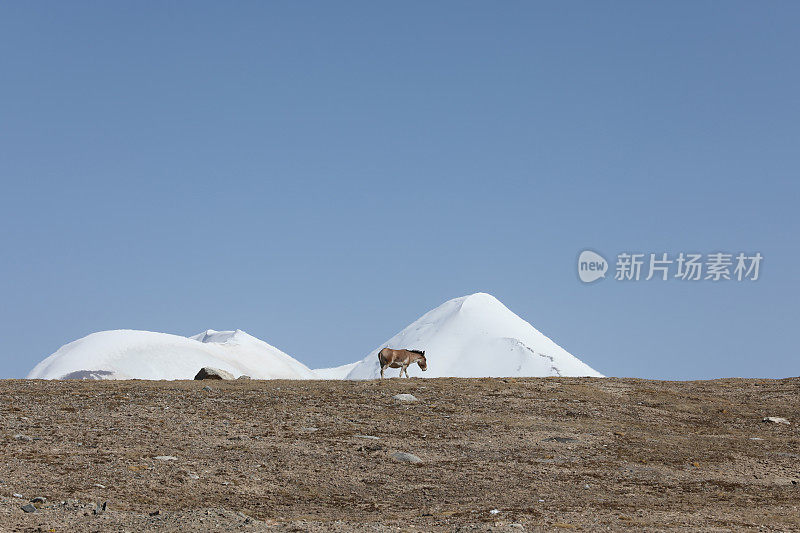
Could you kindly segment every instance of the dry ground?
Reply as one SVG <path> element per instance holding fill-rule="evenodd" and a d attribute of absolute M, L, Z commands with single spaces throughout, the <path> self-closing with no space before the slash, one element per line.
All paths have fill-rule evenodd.
<path fill-rule="evenodd" d="M 800 529 L 800 379 L 661 382 L 631 379 L 528 378 L 520 379 L 421 379 L 353 382 L 325 381 L 148 382 L 144 381 L 0 381 L 0 531 L 159 531 L 163 530 L 322 531 L 441 531 L 668 530 L 713 531 L 744 530 L 787 531 Z M 393 451 L 411 452 L 424 460 L 421 464 L 399 463 L 388 456 Z M 38 495 L 48 499 L 36 512 L 24 513 L 20 507 Z M 420 401 L 404 404 L 392 399 L 398 393 L 413 393 Z M 786 417 L 792 425 L 761 422 L 764 416 Z M 96 508 L 107 500 L 107 510 Z"/>

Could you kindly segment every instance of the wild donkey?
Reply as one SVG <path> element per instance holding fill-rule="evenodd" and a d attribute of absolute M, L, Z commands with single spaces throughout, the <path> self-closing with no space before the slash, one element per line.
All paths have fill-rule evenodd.
<path fill-rule="evenodd" d="M 381 370 L 381 379 L 384 379 L 384 370 L 388 367 L 401 369 L 399 378 L 405 373 L 408 379 L 407 367 L 416 362 L 423 371 L 427 371 L 427 364 L 424 351 L 417 350 L 393 349 L 386 347 L 381 350 L 378 354 Z"/>

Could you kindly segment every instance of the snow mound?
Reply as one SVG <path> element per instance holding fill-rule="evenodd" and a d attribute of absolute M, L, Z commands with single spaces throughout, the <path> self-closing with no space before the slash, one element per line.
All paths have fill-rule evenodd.
<path fill-rule="evenodd" d="M 248 375 L 255 379 L 315 379 L 315 375 L 309 368 L 278 349 L 242 331 L 219 331 L 209 330 L 189 338 L 171 334 L 132 330 L 114 330 L 94 333 L 65 345 L 34 367 L 26 378 L 33 379 L 142 379 L 157 380 L 192 379 L 202 367 L 209 366 L 228 371 L 235 376 Z"/>
<path fill-rule="evenodd" d="M 587 376 L 602 377 L 602 375 L 572 355 L 507 308 L 497 298 L 485 293 L 478 293 L 448 301 L 424 315 L 355 364 L 345 379 L 373 379 L 381 376 L 377 354 L 383 347 L 425 350 L 429 370 L 424 372 L 415 364 L 409 368 L 409 375 L 419 377 L 506 377 Z M 399 370 L 387 369 L 387 375 L 396 376 Z"/>
<path fill-rule="evenodd" d="M 355 362 L 335 367 L 316 369 L 313 370 L 318 379 L 330 380 L 345 379 L 352 369 L 360 363 L 360 360 Z"/>

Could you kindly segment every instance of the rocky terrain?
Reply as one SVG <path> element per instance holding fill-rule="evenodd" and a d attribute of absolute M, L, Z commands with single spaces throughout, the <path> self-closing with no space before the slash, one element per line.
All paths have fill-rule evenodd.
<path fill-rule="evenodd" d="M 394 379 L 383 381 L 0 381 L 0 530 L 5 531 L 514 531 L 593 530 L 638 531 L 800 530 L 800 379 L 669 382 L 606 378 L 518 378 L 514 379 Z M 790 423 L 764 421 L 764 417 L 781 417 Z"/>

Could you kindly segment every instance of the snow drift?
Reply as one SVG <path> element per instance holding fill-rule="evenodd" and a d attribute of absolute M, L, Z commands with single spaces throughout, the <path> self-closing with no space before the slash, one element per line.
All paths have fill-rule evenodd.
<path fill-rule="evenodd" d="M 256 379 L 314 379 L 315 375 L 309 368 L 280 350 L 242 331 L 219 331 L 209 330 L 189 338 L 170 334 L 131 330 L 114 330 L 95 333 L 65 345 L 34 367 L 27 377 L 33 379 L 146 379 L 155 380 L 192 379 L 202 367 L 209 366 L 228 371 L 235 376 L 246 375 Z"/>
<path fill-rule="evenodd" d="M 338 380 L 345 379 L 352 369 L 360 363 L 359 361 L 335 367 L 315 369 L 313 371 L 318 379 L 325 379 Z"/>
<path fill-rule="evenodd" d="M 33 379 L 148 379 L 155 380 L 192 379 L 201 368 L 208 366 L 227 371 L 236 376 L 247 375 L 256 379 L 371 379 L 380 377 L 377 352 L 384 347 L 426 350 L 429 371 L 423 373 L 416 364 L 409 368 L 409 375 L 423 377 L 583 376 L 602 376 L 541 333 L 489 294 L 478 293 L 448 301 L 426 314 L 371 352 L 363 360 L 337 367 L 312 370 L 280 350 L 242 331 L 207 331 L 191 337 L 144 331 L 120 330 L 98 332 L 65 345 L 34 367 L 27 377 Z M 398 370 L 390 369 L 388 373 L 395 377 Z"/>
<path fill-rule="evenodd" d="M 493 296 L 485 293 L 478 293 L 451 300 L 427 313 L 371 352 L 361 361 L 354 365 L 347 375 L 346 379 L 373 379 L 380 376 L 377 352 L 384 347 L 425 350 L 429 369 L 423 373 L 416 364 L 409 368 L 409 375 L 420 377 L 502 377 L 589 376 L 602 377 L 602 375 L 572 355 L 507 308 Z M 390 368 L 386 373 L 396 377 L 399 370 Z"/>

